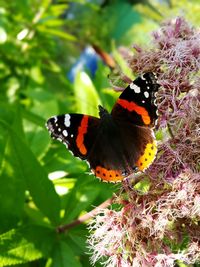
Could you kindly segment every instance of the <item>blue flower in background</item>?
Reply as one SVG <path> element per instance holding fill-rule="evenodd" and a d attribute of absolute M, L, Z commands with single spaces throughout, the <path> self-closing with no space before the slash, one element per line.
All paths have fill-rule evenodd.
<path fill-rule="evenodd" d="M 70 82 L 74 82 L 75 77 L 77 72 L 81 71 L 82 70 L 88 71 L 88 69 L 90 73 L 92 78 L 93 78 L 97 69 L 97 65 L 99 60 L 99 57 L 95 51 L 91 46 L 89 46 L 85 48 L 76 62 L 72 67 L 68 73 L 67 76 L 70 81 Z"/>

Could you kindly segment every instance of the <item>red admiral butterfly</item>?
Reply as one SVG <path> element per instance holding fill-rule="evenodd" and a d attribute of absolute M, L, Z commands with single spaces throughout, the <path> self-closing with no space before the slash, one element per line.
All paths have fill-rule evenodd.
<path fill-rule="evenodd" d="M 112 182 L 117 182 L 122 180 L 134 172 L 143 170 L 150 166 L 154 159 L 157 152 L 156 142 L 154 134 L 152 129 L 157 118 L 157 111 L 155 95 L 159 87 L 156 77 L 153 73 L 145 73 L 132 82 L 122 93 L 119 97 L 110 113 L 100 105 L 99 108 L 99 118 L 87 115 L 79 114 L 68 114 L 51 117 L 47 122 L 47 127 L 52 137 L 64 143 L 73 154 L 83 160 L 87 160 L 94 175 L 105 181 Z"/>

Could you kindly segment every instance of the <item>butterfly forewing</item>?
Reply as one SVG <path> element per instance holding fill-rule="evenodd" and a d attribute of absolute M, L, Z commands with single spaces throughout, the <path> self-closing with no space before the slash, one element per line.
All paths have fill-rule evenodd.
<path fill-rule="evenodd" d="M 55 116 L 50 118 L 47 122 L 47 127 L 52 137 L 60 141 L 65 144 L 68 148 L 76 157 L 80 157 L 82 160 L 87 159 L 88 154 L 89 154 L 98 132 L 98 128 L 100 123 L 100 119 L 91 116 L 79 114 L 64 114 L 66 115 Z"/>
<path fill-rule="evenodd" d="M 124 90 L 115 104 L 112 110 L 112 116 L 117 119 L 129 121 L 138 126 L 153 127 L 157 118 L 157 113 L 156 100 L 155 95 L 158 90 L 159 86 L 157 82 L 156 76 L 152 73 L 146 73 L 142 75 L 135 80 Z"/>

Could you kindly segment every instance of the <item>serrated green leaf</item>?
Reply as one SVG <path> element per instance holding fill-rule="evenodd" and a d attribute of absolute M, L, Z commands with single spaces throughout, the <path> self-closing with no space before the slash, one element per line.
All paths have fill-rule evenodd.
<path fill-rule="evenodd" d="M 13 229 L 1 235 L 0 236 L 0 267 L 13 265 L 20 264 L 36 260 L 43 257 L 47 257 L 52 249 L 55 237 L 55 233 L 54 230 L 39 226 L 29 225 L 31 226 L 22 227 L 17 229 Z"/>
<path fill-rule="evenodd" d="M 76 98 L 76 100 L 77 112 L 89 114 L 87 115 L 93 115 L 98 116 L 98 108 L 97 108 L 101 103 L 99 96 L 89 76 L 84 72 L 78 72 L 75 78 L 74 86 L 74 90 Z"/>
<path fill-rule="evenodd" d="M 51 267 L 81 267 L 81 264 L 76 257 L 73 251 L 67 243 L 63 241 L 62 241 L 57 244 L 56 245 L 54 249 L 54 253 L 53 255 Z"/>

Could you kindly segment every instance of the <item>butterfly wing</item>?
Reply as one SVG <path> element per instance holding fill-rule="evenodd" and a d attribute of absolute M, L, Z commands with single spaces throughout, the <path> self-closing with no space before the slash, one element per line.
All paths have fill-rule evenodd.
<path fill-rule="evenodd" d="M 150 165 L 153 161 L 156 155 L 157 151 L 157 143 L 155 139 L 154 133 L 152 129 L 147 127 L 136 126 L 132 124 L 125 122 L 120 121 L 116 123 L 120 126 L 119 127 L 120 135 L 123 143 L 124 153 L 126 157 L 128 168 L 127 167 L 127 171 L 129 175 L 135 171 L 143 171 L 150 166 Z"/>
<path fill-rule="evenodd" d="M 118 182 L 125 178 L 126 174 L 126 162 L 124 156 L 122 142 L 119 134 L 119 130 L 116 125 L 112 120 L 112 118 L 109 114 L 108 120 L 105 118 L 102 119 L 101 122 L 96 140 L 92 149 L 88 156 L 88 160 L 92 171 L 95 175 L 97 177 L 104 181 L 111 182 Z"/>
<path fill-rule="evenodd" d="M 93 173 L 103 181 L 108 181 L 112 182 L 121 181 L 124 177 L 122 174 L 122 172 L 125 168 L 122 162 L 121 154 L 123 155 L 119 138 L 118 129 L 109 122 L 90 116 L 79 114 L 64 114 L 66 115 L 55 116 L 51 118 L 47 121 L 47 127 L 52 137 L 64 143 L 74 156 L 81 158 L 83 160 L 87 160 Z"/>
<path fill-rule="evenodd" d="M 67 114 L 51 117 L 47 122 L 47 127 L 52 137 L 64 143 L 67 147 L 73 154 L 75 156 L 80 158 L 84 160 L 87 159 L 88 155 L 90 152 L 97 134 L 99 125 L 100 123 L 100 119 L 91 116 L 80 114 Z"/>
<path fill-rule="evenodd" d="M 147 73 L 132 82 L 124 91 L 120 96 L 112 110 L 111 115 L 100 107 L 100 119 L 90 116 L 79 114 L 68 114 L 52 117 L 47 122 L 47 127 L 50 132 L 52 137 L 64 143 L 75 156 L 88 161 L 92 170 L 95 175 L 105 181 L 114 182 L 120 181 L 135 171 L 135 169 L 143 170 L 149 166 L 153 160 L 156 154 L 156 142 L 151 127 L 153 127 L 157 118 L 155 99 L 155 94 L 158 90 L 159 86 L 153 73 Z"/>
<path fill-rule="evenodd" d="M 156 144 L 152 129 L 145 127 L 136 126 L 130 122 L 122 121 L 108 121 L 110 122 L 102 121 L 94 144 L 87 159 L 94 174 L 102 180 L 110 182 L 118 182 L 122 180 L 126 177 L 135 172 L 145 170 L 151 164 L 155 157 L 157 151 Z"/>
<path fill-rule="evenodd" d="M 114 120 L 118 126 L 123 144 L 124 149 L 124 153 L 126 156 L 128 166 L 132 167 L 136 167 L 138 170 L 142 171 L 149 167 L 153 161 L 156 155 L 157 151 L 157 146 L 154 134 L 152 128 L 155 124 L 157 118 L 156 93 L 159 88 L 155 74 L 151 73 L 145 73 L 132 82 L 122 93 L 117 101 L 114 106 L 111 113 Z"/>
<path fill-rule="evenodd" d="M 124 120 L 129 121 L 138 126 L 153 127 L 157 118 L 157 109 L 155 95 L 158 90 L 159 86 L 155 74 L 151 73 L 145 73 L 136 79 L 124 90 L 115 104 L 113 108 L 111 113 L 113 117 L 119 120 Z"/>

